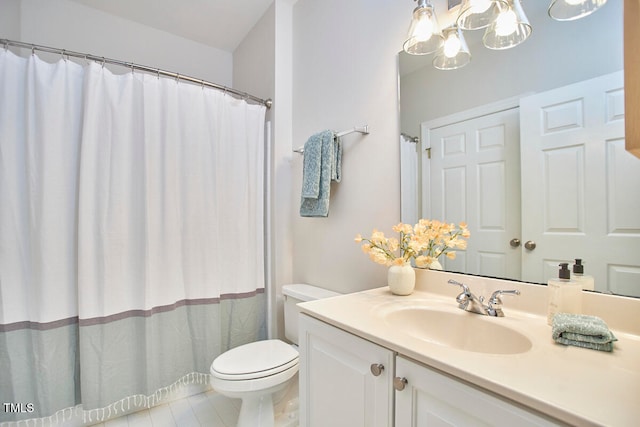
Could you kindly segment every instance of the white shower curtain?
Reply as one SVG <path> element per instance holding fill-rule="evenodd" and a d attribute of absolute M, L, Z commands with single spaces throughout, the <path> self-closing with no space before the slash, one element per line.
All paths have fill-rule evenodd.
<path fill-rule="evenodd" d="M 46 416 L 76 405 L 100 419 L 114 408 L 125 409 L 132 403 L 150 405 L 178 382 L 205 382 L 212 358 L 231 347 L 265 337 L 263 211 L 264 106 L 251 105 L 214 90 L 138 73 L 115 75 L 96 63 L 84 67 L 64 59 L 50 65 L 32 54 L 27 60 L 6 51 L 0 53 L 0 370 L 4 374 L 0 392 L 5 402 L 34 402 L 34 411 L 27 413 L 0 413 L 0 421 Z"/>
<path fill-rule="evenodd" d="M 418 169 L 418 165 L 419 159 L 417 145 L 403 134 L 400 134 L 400 141 L 401 165 L 401 221 L 408 224 L 416 224 L 419 219 L 419 205 L 418 182 L 419 178 Z"/>

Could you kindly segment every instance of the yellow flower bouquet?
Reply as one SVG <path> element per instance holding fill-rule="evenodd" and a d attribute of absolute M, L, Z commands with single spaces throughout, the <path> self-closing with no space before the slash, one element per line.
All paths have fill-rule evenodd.
<path fill-rule="evenodd" d="M 392 227 L 393 231 L 399 233 L 399 238 L 387 238 L 383 232 L 374 229 L 370 238 L 363 238 L 359 233 L 355 238 L 356 243 L 363 243 L 361 249 L 376 263 L 388 266 L 397 265 L 406 265 L 413 258 L 417 267 L 426 268 L 443 255 L 450 259 L 455 259 L 456 255 L 455 249 L 466 249 L 470 234 L 466 223 L 462 222 L 458 224 L 441 222 L 437 220 L 421 219 L 413 226 L 408 224 L 400 223 Z"/>

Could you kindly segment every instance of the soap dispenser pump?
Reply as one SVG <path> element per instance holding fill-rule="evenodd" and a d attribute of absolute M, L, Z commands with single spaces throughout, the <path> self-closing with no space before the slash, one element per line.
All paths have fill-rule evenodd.
<path fill-rule="evenodd" d="M 593 291 L 595 288 L 594 279 L 592 276 L 584 274 L 584 266 L 582 263 L 582 259 L 575 259 L 575 263 L 573 266 L 573 279 L 578 282 L 583 290 L 588 290 Z"/>
<path fill-rule="evenodd" d="M 581 297 L 581 293 L 582 289 L 579 283 L 570 278 L 570 271 L 568 267 L 568 263 L 560 263 L 559 266 L 558 278 L 548 280 L 549 298 L 547 323 L 552 326 L 553 318 L 557 313 L 567 313 L 580 314 L 582 306 Z"/>

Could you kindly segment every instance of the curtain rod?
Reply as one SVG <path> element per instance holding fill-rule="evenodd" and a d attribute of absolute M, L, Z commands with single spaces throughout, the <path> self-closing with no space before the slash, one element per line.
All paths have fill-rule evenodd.
<path fill-rule="evenodd" d="M 272 107 L 273 102 L 270 98 L 265 100 L 241 91 L 214 83 L 180 74 L 129 62 L 122 61 L 89 54 L 87 54 L 39 45 L 6 39 L 0 39 L 0 45 L 4 45 L 7 50 L 10 45 L 21 48 L 31 49 L 32 53 L 36 50 L 50 53 L 59 54 L 64 58 L 64 56 L 71 57 L 82 58 L 86 60 L 91 60 L 104 64 L 111 64 L 129 68 L 133 70 L 138 70 L 186 81 L 221 90 L 227 93 L 233 94 L 245 99 L 249 99 L 264 105 L 268 109 Z"/>

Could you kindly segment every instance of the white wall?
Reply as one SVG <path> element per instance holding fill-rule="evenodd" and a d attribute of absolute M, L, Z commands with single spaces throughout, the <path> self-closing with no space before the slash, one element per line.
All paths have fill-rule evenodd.
<path fill-rule="evenodd" d="M 270 170 L 270 204 L 269 217 L 271 230 L 269 244 L 271 258 L 268 267 L 269 279 L 268 296 L 269 306 L 274 314 L 270 317 L 269 332 L 272 337 L 284 337 L 282 301 L 281 289 L 284 284 L 292 283 L 291 184 L 291 129 L 292 125 L 291 108 L 291 50 L 292 6 L 295 0 L 276 0 L 257 24 L 234 52 L 234 83 L 236 88 L 264 98 L 271 98 L 274 102 L 273 107 L 267 111 L 267 120 L 271 120 Z"/>
<path fill-rule="evenodd" d="M 324 129 L 339 131 L 368 123 L 371 133 L 366 136 L 354 134 L 345 137 L 342 170 L 342 183 L 332 186 L 329 218 L 301 218 L 298 214 L 302 173 L 302 156 L 296 154 L 292 161 L 293 279 L 345 293 L 380 286 L 386 284 L 386 269 L 371 262 L 353 240 L 356 233 L 369 234 L 374 227 L 388 232 L 400 220 L 399 181 L 399 132 L 397 98 L 397 55 L 407 29 L 414 4 L 407 0 L 298 0 L 293 9 L 293 149 L 302 145 L 311 134 Z"/>
<path fill-rule="evenodd" d="M 275 5 L 271 5 L 265 13 L 243 40 L 233 53 L 233 74 L 234 88 L 246 92 L 264 99 L 273 97 L 274 92 L 275 46 Z"/>
<path fill-rule="evenodd" d="M 281 289 L 283 285 L 293 282 L 293 240 L 291 206 L 292 173 L 291 169 L 292 155 L 291 149 L 292 143 L 293 112 L 292 108 L 293 100 L 292 70 L 293 56 L 292 48 L 293 38 L 293 6 L 297 0 L 275 0 L 276 11 L 275 16 L 275 88 L 273 114 L 275 125 L 273 135 L 272 186 L 273 190 L 272 201 L 272 265 L 272 291 L 276 296 L 276 308 L 278 327 L 278 337 L 284 337 L 284 331 Z"/>
<path fill-rule="evenodd" d="M 0 0 L 0 38 L 12 39 L 13 40 L 20 36 L 20 0 Z"/>
<path fill-rule="evenodd" d="M 4 15 L 6 9 L 13 13 L 13 17 L 19 19 L 20 31 L 11 37 L 20 41 L 54 47 L 116 59 L 162 69 L 210 81 L 227 86 L 232 86 L 232 54 L 127 20 L 66 0 L 20 0 L 19 17 L 13 7 L 4 7 L 14 2 L 6 0 L 2 0 L 0 15 Z M 4 33 L 0 27 L 0 35 Z"/>

